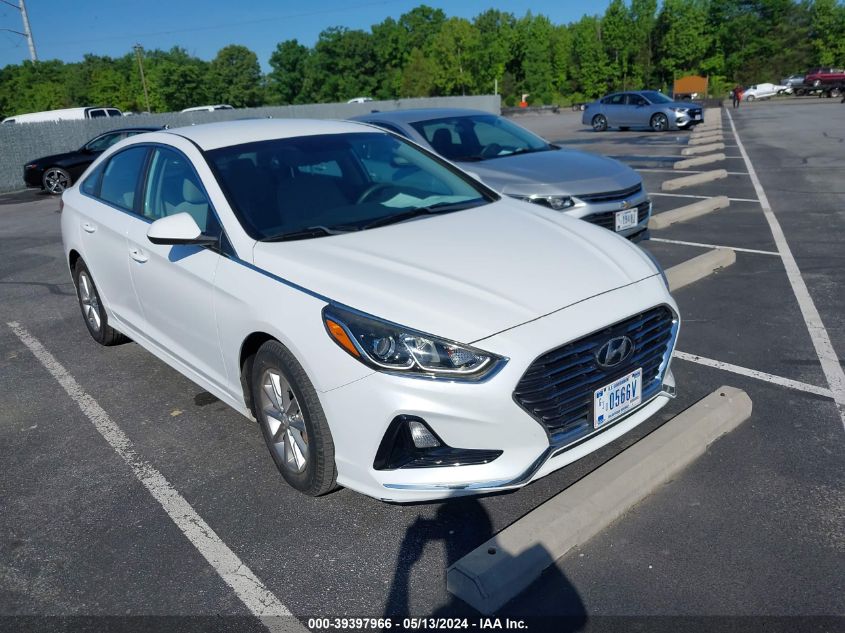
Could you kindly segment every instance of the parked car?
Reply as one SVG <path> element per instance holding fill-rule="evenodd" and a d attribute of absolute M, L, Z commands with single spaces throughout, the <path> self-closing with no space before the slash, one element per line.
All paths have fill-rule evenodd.
<path fill-rule="evenodd" d="M 45 190 L 52 194 L 61 194 L 76 181 L 79 177 L 98 156 L 112 145 L 126 138 L 142 133 L 161 129 L 161 127 L 134 127 L 114 130 L 96 136 L 80 148 L 72 151 L 43 157 L 26 163 L 23 172 L 24 181 L 27 187 L 40 188 Z"/>
<path fill-rule="evenodd" d="M 503 197 L 443 159 L 395 135 L 355 122 L 263 119 L 206 124 L 136 136 L 109 148 L 63 196 L 62 238 L 85 324 L 94 340 L 106 346 L 130 338 L 247 417 L 257 419 L 272 458 L 287 483 L 314 497 L 341 485 L 386 501 L 418 501 L 521 487 L 616 439 L 659 411 L 675 393 L 669 365 L 679 326 L 678 311 L 659 268 L 641 249 L 612 233 L 539 205 L 529 205 Z"/>
<path fill-rule="evenodd" d="M 788 86 L 769 83 L 763 83 L 750 86 L 744 89 L 742 99 L 749 102 L 760 99 L 768 99 L 774 96 L 785 93 L 791 93 L 792 89 Z"/>
<path fill-rule="evenodd" d="M 78 107 L 72 108 L 46 111 L 40 112 L 21 114 L 5 118 L 2 122 L 3 124 L 16 123 L 24 123 L 51 122 L 65 120 L 77 120 L 114 117 L 120 117 L 124 115 L 120 109 L 111 107 Z"/>
<path fill-rule="evenodd" d="M 625 92 L 610 94 L 588 105 L 582 116 L 582 123 L 591 126 L 597 131 L 604 131 L 611 127 L 618 127 L 623 130 L 634 128 L 650 128 L 655 131 L 663 131 L 671 129 L 686 129 L 703 122 L 703 111 L 700 105 L 687 101 L 675 101 L 658 91 L 642 91 L 638 92 Z"/>
<path fill-rule="evenodd" d="M 216 104 L 214 105 L 198 106 L 186 108 L 180 111 L 181 113 L 192 112 L 210 111 L 225 110 L 230 110 L 234 109 L 233 106 L 226 104 Z"/>
<path fill-rule="evenodd" d="M 439 154 L 464 169 L 469 170 L 494 189 L 511 197 L 548 207 L 596 224 L 634 240 L 648 237 L 647 226 L 651 211 L 651 203 L 640 176 L 633 170 L 619 162 L 608 158 L 556 146 L 505 118 L 481 111 L 462 109 L 412 109 L 372 113 L 355 117 L 351 120 L 366 122 L 395 133 Z"/>
<path fill-rule="evenodd" d="M 349 104 L 358 103 L 358 104 L 372 102 L 373 100 L 372 98 L 368 97 L 358 97 L 350 99 L 346 102 Z"/>
<path fill-rule="evenodd" d="M 805 75 L 801 74 L 795 74 L 781 80 L 780 84 L 786 87 L 791 88 L 794 92 L 804 87 L 805 83 Z"/>
<path fill-rule="evenodd" d="M 845 85 L 845 70 L 837 68 L 828 68 L 817 68 L 809 70 L 805 76 L 805 84 L 814 88 L 821 88 L 831 86 L 840 86 Z"/>

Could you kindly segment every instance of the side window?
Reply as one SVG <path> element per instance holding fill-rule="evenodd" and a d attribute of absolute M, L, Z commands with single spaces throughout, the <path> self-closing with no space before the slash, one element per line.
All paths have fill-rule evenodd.
<path fill-rule="evenodd" d="M 81 191 L 86 194 L 96 197 L 98 196 L 100 181 L 103 171 L 103 162 L 85 178 L 80 187 Z"/>
<path fill-rule="evenodd" d="M 610 97 L 609 103 L 613 105 L 625 105 L 625 94 L 618 94 Z"/>
<path fill-rule="evenodd" d="M 108 109 L 107 112 L 109 117 L 118 117 L 122 116 L 122 113 L 117 109 Z"/>
<path fill-rule="evenodd" d="M 143 168 L 147 153 L 147 147 L 134 147 L 117 153 L 108 160 L 103 173 L 99 197 L 103 200 L 120 208 L 130 211 L 134 210 L 136 192 L 140 175 Z"/>
<path fill-rule="evenodd" d="M 102 109 L 93 109 L 88 112 L 89 118 L 100 118 L 107 117 L 106 111 Z"/>
<path fill-rule="evenodd" d="M 629 94 L 628 99 L 629 105 L 639 106 L 643 106 L 647 104 L 646 100 L 642 96 L 634 94 Z"/>
<path fill-rule="evenodd" d="M 120 132 L 115 133 L 108 133 L 96 138 L 89 142 L 86 146 L 87 149 L 94 152 L 101 152 L 124 138 L 124 134 Z"/>
<path fill-rule="evenodd" d="M 152 220 L 185 212 L 191 215 L 203 233 L 207 235 L 219 235 L 220 229 L 198 177 L 187 159 L 181 154 L 170 149 L 156 148 L 153 154 L 145 189 L 143 215 Z"/>

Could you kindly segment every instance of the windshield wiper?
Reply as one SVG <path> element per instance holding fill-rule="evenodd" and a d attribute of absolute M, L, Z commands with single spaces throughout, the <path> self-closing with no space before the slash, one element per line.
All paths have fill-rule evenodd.
<path fill-rule="evenodd" d="M 417 217 L 428 215 L 436 215 L 465 209 L 483 204 L 483 201 L 478 201 L 474 200 L 454 203 L 441 203 L 409 210 L 389 216 L 383 216 L 361 226 L 360 229 L 365 230 L 402 222 Z"/>
<path fill-rule="evenodd" d="M 258 242 L 276 242 L 289 241 L 336 235 L 348 232 L 353 229 L 342 228 L 332 228 L 320 225 L 316 225 L 302 229 L 284 233 L 259 239 Z"/>

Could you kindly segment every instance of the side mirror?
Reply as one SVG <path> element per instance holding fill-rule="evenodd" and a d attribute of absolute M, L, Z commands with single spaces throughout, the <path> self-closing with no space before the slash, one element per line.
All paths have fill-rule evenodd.
<path fill-rule="evenodd" d="M 164 245 L 208 245 L 217 243 L 217 238 L 204 235 L 192 216 L 187 213 L 183 212 L 173 215 L 158 219 L 151 224 L 147 232 L 147 237 L 153 244 Z"/>

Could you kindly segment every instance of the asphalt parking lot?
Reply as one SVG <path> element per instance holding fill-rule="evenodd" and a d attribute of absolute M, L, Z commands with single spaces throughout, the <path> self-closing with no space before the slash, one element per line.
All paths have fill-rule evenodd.
<path fill-rule="evenodd" d="M 197 549 L 8 323 L 17 323 L 55 359 L 128 438 L 139 458 L 156 469 L 287 611 L 304 624 L 312 617 L 477 616 L 473 609 L 446 592 L 446 567 L 722 384 L 745 389 L 755 405 L 752 417 L 598 536 L 555 562 L 537 582 L 501 610 L 500 615 L 532 617 L 554 629 L 655 627 L 651 616 L 689 617 L 685 628 L 755 630 L 766 616 L 766 626 L 791 630 L 843 630 L 845 626 L 845 384 L 837 382 L 845 350 L 845 106 L 831 100 L 744 104 L 739 110 L 724 116 L 725 161 L 687 171 L 728 170 L 728 178 L 663 194 L 661 182 L 686 173 L 672 168 L 688 141 L 688 132 L 595 132 L 580 125 L 580 113 L 518 118 L 517 122 L 564 146 L 617 157 L 641 172 L 658 214 L 708 196 L 728 195 L 730 207 L 656 232 L 645 246 L 667 268 L 717 246 L 736 248 L 736 263 L 674 293 L 684 321 L 677 349 L 698 360 L 674 359 L 679 398 L 653 419 L 603 449 L 519 491 L 508 494 L 431 504 L 389 505 L 344 489 L 315 500 L 286 487 L 269 459 L 258 428 L 134 344 L 104 349 L 91 341 L 81 319 L 61 249 L 56 199 L 32 192 L 0 196 L 0 457 L 3 462 L 0 571 L 1 615 L 102 616 L 202 616 L 201 629 L 266 630 Z M 784 238 L 780 241 L 759 197 L 762 188 Z M 676 631 L 680 620 L 662 621 Z M 755 188 L 748 161 L 760 180 Z"/>

